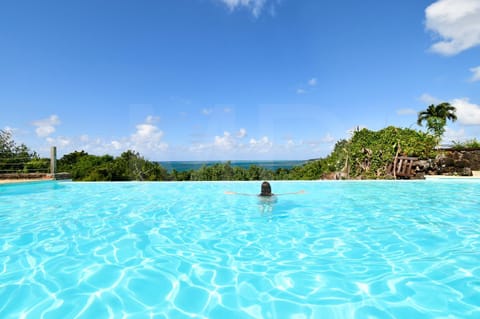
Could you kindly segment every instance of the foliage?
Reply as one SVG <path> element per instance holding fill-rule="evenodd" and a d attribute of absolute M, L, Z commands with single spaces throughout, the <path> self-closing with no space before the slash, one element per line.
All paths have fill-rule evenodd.
<path fill-rule="evenodd" d="M 264 180 L 311 180 L 320 179 L 329 174 L 334 174 L 343 178 L 384 178 L 388 176 L 388 167 L 393 161 L 396 156 L 413 156 L 426 159 L 434 157 L 435 136 L 411 129 L 402 129 L 391 126 L 379 131 L 361 130 L 355 132 L 351 139 L 338 141 L 330 155 L 325 158 L 310 161 L 302 165 L 287 169 L 281 168 L 274 171 L 255 165 L 248 168 L 234 167 L 230 162 L 220 163 L 208 166 L 204 165 L 199 169 L 180 172 L 175 170 L 168 172 L 158 163 L 146 160 L 134 151 L 128 151 L 115 158 L 109 155 L 99 156 L 90 155 L 83 151 L 65 155 L 58 162 L 59 171 L 71 172 L 73 180 L 94 181 L 128 181 L 132 180 L 159 181 L 175 181 Z"/>
<path fill-rule="evenodd" d="M 46 171 L 48 168 L 48 160 L 40 159 L 36 153 L 29 150 L 25 144 L 17 145 L 13 139 L 11 132 L 4 130 L 0 130 L 0 173 L 19 173 L 35 171 L 40 171 L 38 170 Z"/>
<path fill-rule="evenodd" d="M 310 161 L 303 165 L 299 166 L 293 167 L 288 175 L 286 175 L 287 179 L 294 180 L 313 180 L 320 179 L 325 170 L 323 166 L 324 160 L 316 160 L 314 161 Z"/>
<path fill-rule="evenodd" d="M 480 141 L 479 141 L 476 138 L 462 142 L 452 141 L 453 145 L 452 148 L 456 150 L 463 150 L 480 149 Z"/>
<path fill-rule="evenodd" d="M 456 121 L 457 117 L 455 113 L 456 112 L 456 108 L 448 103 L 444 102 L 437 105 L 430 105 L 425 111 L 421 111 L 418 115 L 417 123 L 420 127 L 424 121 L 426 123 L 428 131 L 432 133 L 436 137 L 437 145 L 440 141 L 441 137 L 444 133 L 447 120 Z"/>
<path fill-rule="evenodd" d="M 335 177 L 348 178 L 384 178 L 388 177 L 388 168 L 396 156 L 407 156 L 418 157 L 422 159 L 431 158 L 435 156 L 434 149 L 436 142 L 434 136 L 415 130 L 398 128 L 391 126 L 379 131 L 373 131 L 365 129 L 354 132 L 352 138 L 348 140 L 343 139 L 338 141 L 335 145 L 333 151 L 325 158 L 319 159 L 294 168 L 288 173 L 288 179 L 320 179 L 335 172 Z"/>
<path fill-rule="evenodd" d="M 410 129 L 402 129 L 391 126 L 379 131 L 372 131 L 365 129 L 355 132 L 348 144 L 347 148 L 347 153 L 349 165 L 349 172 L 348 173 L 351 178 L 382 178 L 388 175 L 388 167 L 393 161 L 396 156 L 409 156 L 422 158 L 423 159 L 435 157 L 434 148 L 436 144 L 436 139 L 431 135 L 418 131 Z"/>
<path fill-rule="evenodd" d="M 335 145 L 331 154 L 324 158 L 310 161 L 302 165 L 287 169 L 281 168 L 274 171 L 253 164 L 249 168 L 233 167 L 230 162 L 201 167 L 200 169 L 181 172 L 174 170 L 169 172 L 158 163 L 146 160 L 137 152 L 129 150 L 116 157 L 108 155 L 99 156 L 91 155 L 83 151 L 77 151 L 64 155 L 57 163 L 58 172 L 69 172 L 74 180 L 87 181 L 191 181 L 246 180 L 311 180 L 320 179 L 332 173 L 343 178 L 386 178 L 388 174 L 388 168 L 396 156 L 414 156 L 422 159 L 433 158 L 435 154 L 434 148 L 437 141 L 435 136 L 415 130 L 398 128 L 391 126 L 378 131 L 373 131 L 365 129 L 356 131 L 349 140 L 339 140 Z M 11 137 L 10 132 L 0 131 L 0 171 L 4 167 L 14 167 L 17 172 L 28 172 L 48 167 L 49 159 L 40 159 L 36 153 L 31 153 L 25 145 L 17 146 Z M 17 167 L 7 161 L 20 157 L 28 159 Z M 475 148 L 480 146 L 479 141 L 473 140 L 461 145 L 465 147 Z"/>
<path fill-rule="evenodd" d="M 4 158 L 9 157 L 11 157 L 13 153 L 15 148 L 15 144 L 13 140 L 10 132 L 2 130 L 0 130 L 0 157 Z"/>
<path fill-rule="evenodd" d="M 27 162 L 24 164 L 23 173 L 40 172 L 48 172 L 50 169 L 50 159 L 46 158 L 40 158 L 36 157 L 31 159 Z"/>
<path fill-rule="evenodd" d="M 64 172 L 69 172 L 74 180 L 89 181 L 130 181 L 134 180 L 141 181 L 167 180 L 167 172 L 160 164 L 146 160 L 136 152 L 130 150 L 121 154 L 119 157 L 115 158 L 109 155 L 99 156 L 91 155 L 83 151 L 79 152 L 74 152 L 63 156 L 58 162 L 58 170 Z"/>
<path fill-rule="evenodd" d="M 247 169 L 239 167 L 233 167 L 229 161 L 225 163 L 217 163 L 210 166 L 204 165 L 199 169 L 180 173 L 175 171 L 174 170 L 170 176 L 170 180 L 181 180 L 204 181 L 218 181 L 222 180 L 227 181 L 241 180 L 245 181 L 250 180 L 258 180 L 275 179 L 275 172 L 271 170 L 254 165 L 251 166 Z"/>

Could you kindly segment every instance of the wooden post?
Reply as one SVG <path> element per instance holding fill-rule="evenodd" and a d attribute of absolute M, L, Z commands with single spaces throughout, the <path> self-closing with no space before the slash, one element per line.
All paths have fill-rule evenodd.
<path fill-rule="evenodd" d="M 55 179 L 56 173 L 56 147 L 54 146 L 51 147 L 50 158 L 50 173 L 53 179 Z"/>

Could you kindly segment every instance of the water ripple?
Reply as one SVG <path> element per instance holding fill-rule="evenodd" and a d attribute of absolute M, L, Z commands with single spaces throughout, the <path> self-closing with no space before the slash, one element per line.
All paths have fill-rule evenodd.
<path fill-rule="evenodd" d="M 330 318 L 480 318 L 480 238 L 479 227 L 480 187 L 478 183 L 409 182 L 279 183 L 273 185 L 277 193 L 306 189 L 306 195 L 279 197 L 276 202 L 259 203 L 256 197 L 226 196 L 223 191 L 230 189 L 245 193 L 257 193 L 258 183 L 45 183 L 0 189 L 0 318 Z"/>

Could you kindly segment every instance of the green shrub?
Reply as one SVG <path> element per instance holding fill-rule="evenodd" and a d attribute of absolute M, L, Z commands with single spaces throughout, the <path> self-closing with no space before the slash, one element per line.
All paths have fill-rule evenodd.
<path fill-rule="evenodd" d="M 452 142 L 453 144 L 452 148 L 457 150 L 480 149 L 480 140 L 479 142 L 476 138 L 461 142 L 454 141 Z"/>

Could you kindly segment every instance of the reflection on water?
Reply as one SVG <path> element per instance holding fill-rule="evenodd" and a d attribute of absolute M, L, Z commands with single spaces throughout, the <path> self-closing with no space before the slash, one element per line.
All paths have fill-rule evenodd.
<path fill-rule="evenodd" d="M 274 189 L 278 195 L 305 189 L 305 194 L 269 197 L 225 195 L 225 189 L 232 189 L 239 193 L 257 194 L 259 183 L 170 183 L 63 183 L 60 191 L 52 185 L 0 187 L 0 264 L 0 318 L 210 318 L 358 318 L 480 318 L 479 274 L 480 246 L 479 227 L 480 183 L 378 182 L 275 182 Z"/>
<path fill-rule="evenodd" d="M 299 201 L 290 200 L 286 198 L 278 198 L 278 196 L 266 197 L 258 197 L 257 203 L 260 213 L 262 217 L 267 217 L 269 221 L 272 221 L 281 219 L 288 218 L 294 208 L 297 210 L 301 208 L 301 205 Z"/>
<path fill-rule="evenodd" d="M 278 202 L 278 200 L 277 196 L 258 196 L 258 205 L 261 213 L 263 214 L 268 213 L 272 213 L 274 209 L 274 205 Z"/>
<path fill-rule="evenodd" d="M 60 189 L 64 187 L 61 182 L 53 181 L 33 181 L 31 182 L 6 184 L 0 185 L 0 196 L 23 195 L 28 195 L 34 193 L 40 193 L 52 191 Z"/>

